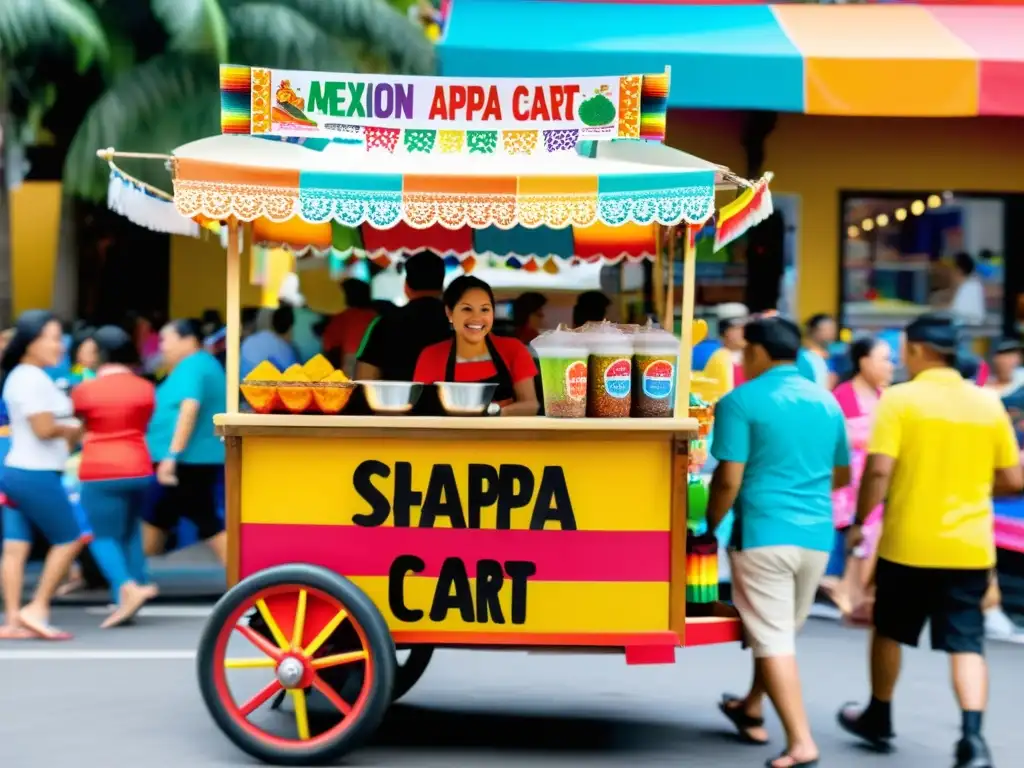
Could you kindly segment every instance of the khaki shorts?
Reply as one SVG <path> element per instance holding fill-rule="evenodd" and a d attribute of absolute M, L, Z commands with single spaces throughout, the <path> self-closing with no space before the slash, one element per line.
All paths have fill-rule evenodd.
<path fill-rule="evenodd" d="M 818 587 L 827 567 L 829 553 L 792 546 L 768 546 L 730 553 L 733 588 L 733 600 L 742 620 L 748 643 L 756 658 L 795 655 L 795 636 L 806 620 L 813 605 Z"/>

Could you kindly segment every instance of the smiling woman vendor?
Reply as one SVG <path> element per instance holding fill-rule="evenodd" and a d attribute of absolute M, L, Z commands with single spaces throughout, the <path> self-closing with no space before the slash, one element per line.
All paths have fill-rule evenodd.
<path fill-rule="evenodd" d="M 538 372 L 528 348 L 519 339 L 492 336 L 495 300 L 491 286 L 478 278 L 464 275 L 454 280 L 444 292 L 443 300 L 448 318 L 454 330 L 454 338 L 425 348 L 418 358 L 414 376 L 416 382 L 431 384 L 438 382 L 495 383 L 497 387 L 489 414 L 511 416 L 528 416 L 537 414 L 539 406 L 534 380 Z"/>

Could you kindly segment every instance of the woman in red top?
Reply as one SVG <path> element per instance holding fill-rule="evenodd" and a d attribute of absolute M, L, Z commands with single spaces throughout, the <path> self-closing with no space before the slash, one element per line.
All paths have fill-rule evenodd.
<path fill-rule="evenodd" d="M 138 363 L 138 353 L 131 337 L 117 326 L 104 326 L 95 332 L 94 339 L 98 348 L 100 364 L 93 379 L 82 383 L 71 393 L 76 413 L 82 419 L 85 431 L 79 475 L 82 484 L 81 503 L 91 523 L 95 537 L 89 548 L 111 586 L 116 608 L 102 626 L 106 628 L 117 626 L 131 619 L 147 600 L 155 596 L 157 590 L 148 584 L 142 537 L 142 518 L 152 480 L 152 464 L 145 441 L 145 433 L 154 409 L 155 389 L 151 383 L 132 372 L 129 366 Z"/>
<path fill-rule="evenodd" d="M 419 356 L 414 375 L 415 381 L 427 384 L 439 382 L 477 382 L 498 384 L 492 400 L 501 407 L 500 414 L 506 416 L 521 416 L 536 415 L 539 407 L 534 380 L 537 374 L 537 368 L 527 347 L 519 339 L 491 336 L 495 301 L 491 286 L 478 278 L 464 275 L 454 280 L 444 292 L 443 301 L 454 332 L 454 339 L 426 347 Z"/>

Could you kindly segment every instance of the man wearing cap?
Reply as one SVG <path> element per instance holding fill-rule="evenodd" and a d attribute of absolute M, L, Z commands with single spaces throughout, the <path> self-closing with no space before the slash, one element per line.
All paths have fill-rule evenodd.
<path fill-rule="evenodd" d="M 712 479 L 706 520 L 712 533 L 732 507 L 736 513 L 730 554 L 734 601 L 743 621 L 747 641 L 754 654 L 755 669 L 751 689 L 745 697 L 724 695 L 719 707 L 749 743 L 765 744 L 763 701 L 766 692 L 781 717 L 787 736 L 787 748 L 781 756 L 767 764 L 772 768 L 799 768 L 817 765 L 819 755 L 804 708 L 795 653 L 795 636 L 810 612 L 833 545 L 832 490 L 849 484 L 849 454 L 844 416 L 832 394 L 803 377 L 795 365 L 801 342 L 799 327 L 787 319 L 776 316 L 755 318 L 744 325 L 743 367 L 747 381 L 718 401 L 711 453 L 719 462 Z"/>
<path fill-rule="evenodd" d="M 722 392 L 729 392 L 744 382 L 743 367 L 744 325 L 749 314 L 746 306 L 738 303 L 730 303 L 718 306 L 718 329 L 721 346 L 709 356 L 703 370 L 704 375 L 720 382 Z"/>
<path fill-rule="evenodd" d="M 838 716 L 841 727 L 879 749 L 887 749 L 893 738 L 891 704 L 900 670 L 902 645 L 915 646 L 926 623 L 930 624 L 931 648 L 950 654 L 953 685 L 962 713 L 962 736 L 956 747 L 956 768 L 989 768 L 992 764 L 982 732 L 982 717 L 987 701 L 987 669 L 983 654 L 985 629 L 982 605 L 995 563 L 992 493 L 1018 493 L 1024 486 L 1017 440 L 1005 410 L 997 399 L 966 381 L 955 368 L 959 336 L 954 318 L 930 313 L 912 322 L 905 331 L 905 366 L 912 380 L 887 389 L 878 404 L 853 525 L 848 532 L 848 547 L 858 546 L 863 537 L 861 525 L 875 506 L 885 500 L 886 506 L 876 572 L 876 596 L 870 667 L 873 698 L 863 711 L 845 707 Z"/>

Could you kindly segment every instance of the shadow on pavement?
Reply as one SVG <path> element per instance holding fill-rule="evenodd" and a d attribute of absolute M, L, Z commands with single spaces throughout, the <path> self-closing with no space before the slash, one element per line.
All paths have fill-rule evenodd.
<path fill-rule="evenodd" d="M 682 725 L 613 718 L 602 716 L 510 713 L 497 710 L 469 711 L 463 709 L 396 704 L 389 712 L 381 728 L 371 742 L 371 746 L 405 749 L 484 750 L 507 750 L 521 752 L 552 752 L 593 753 L 652 751 L 664 752 L 685 744 L 689 751 L 703 741 L 710 747 L 720 747 L 723 741 L 733 739 L 729 733 L 701 730 Z"/>

